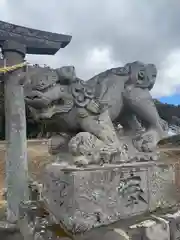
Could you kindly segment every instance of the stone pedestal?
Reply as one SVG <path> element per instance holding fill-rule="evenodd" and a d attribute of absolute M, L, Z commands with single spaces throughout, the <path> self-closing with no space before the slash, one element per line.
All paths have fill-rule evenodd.
<path fill-rule="evenodd" d="M 169 221 L 166 220 L 158 216 L 149 216 L 149 218 L 145 220 L 134 225 L 129 226 L 129 229 L 128 234 L 131 238 L 128 239 L 137 240 L 141 239 L 144 240 L 170 240 L 170 232 Z"/>
<path fill-rule="evenodd" d="M 170 232 L 170 236 L 171 238 L 169 239 L 173 240 L 177 240 L 180 239 L 180 212 L 178 209 L 178 211 L 171 213 L 166 214 L 162 217 L 169 222 Z"/>
<path fill-rule="evenodd" d="M 42 178 L 43 186 L 43 197 L 47 208 L 55 218 L 57 222 L 61 223 L 68 231 L 74 234 L 85 232 L 93 228 L 111 224 L 120 220 L 129 218 L 138 215 L 153 211 L 160 207 L 163 208 L 169 207 L 175 205 L 179 200 L 177 188 L 175 184 L 174 167 L 171 165 L 160 163 L 148 162 L 146 163 L 135 163 L 119 165 L 105 165 L 101 167 L 94 166 L 86 168 L 65 168 L 64 170 L 62 164 L 55 163 L 47 166 Z"/>

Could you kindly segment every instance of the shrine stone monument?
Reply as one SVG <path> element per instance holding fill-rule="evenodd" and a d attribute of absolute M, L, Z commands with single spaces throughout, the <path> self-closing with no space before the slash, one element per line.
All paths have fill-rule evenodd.
<path fill-rule="evenodd" d="M 37 75 L 33 75 L 30 82 L 25 88 L 25 100 L 36 121 L 46 120 L 54 122 L 59 133 L 50 139 L 49 146 L 50 153 L 54 155 L 54 163 L 47 166 L 42 174 L 41 183 L 41 193 L 43 205 L 47 212 L 46 223 L 41 223 L 37 226 L 32 224 L 31 233 L 42 237 L 49 236 L 47 232 L 41 229 L 47 229 L 49 225 L 56 225 L 51 239 L 64 236 L 74 239 L 92 239 L 94 230 L 98 235 L 104 227 L 108 232 L 109 227 L 115 229 L 115 225 L 121 230 L 124 221 L 143 216 L 148 213 L 155 220 L 151 220 L 153 230 L 160 234 L 163 220 L 159 223 L 150 214 L 160 208 L 164 209 L 176 206 L 179 201 L 178 189 L 175 183 L 175 166 L 167 161 L 161 159 L 157 145 L 160 140 L 167 137 L 168 128 L 166 122 L 160 118 L 153 101 L 150 92 L 155 83 L 157 72 L 155 65 L 142 63 L 137 61 L 121 67 L 110 69 L 96 76 L 85 82 L 77 77 L 74 66 L 66 66 L 56 69 L 37 69 Z M 23 229 L 27 229 L 29 218 L 28 211 L 29 205 L 22 205 L 21 210 L 21 225 Z M 170 231 L 168 227 L 161 235 L 163 240 L 169 239 Z M 117 119 L 123 128 L 123 132 L 119 132 L 116 125 Z M 125 233 L 126 237 L 132 229 L 138 227 L 132 224 Z M 31 208 L 36 212 L 39 207 L 32 204 Z M 139 226 L 146 228 L 146 222 Z M 149 236 L 148 229 L 143 235 Z M 153 240 L 157 238 L 147 238 Z M 27 236 L 26 231 L 23 234 Z"/>

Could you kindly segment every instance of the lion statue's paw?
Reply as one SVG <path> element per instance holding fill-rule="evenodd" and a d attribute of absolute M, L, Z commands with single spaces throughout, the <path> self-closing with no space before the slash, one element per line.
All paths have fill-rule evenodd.
<path fill-rule="evenodd" d="M 139 135 L 134 138 L 133 139 L 133 144 L 136 149 L 141 152 L 153 152 L 157 147 L 157 143 L 159 138 L 158 137 L 158 133 L 154 130 L 149 130 L 149 131 Z"/>
<path fill-rule="evenodd" d="M 126 150 L 122 148 L 123 149 L 119 148 L 118 143 L 106 144 L 102 141 L 92 134 L 88 132 L 81 132 L 71 139 L 68 146 L 69 146 L 69 150 L 71 153 L 73 157 L 73 161 L 76 166 L 85 166 L 91 164 L 96 164 L 100 165 L 105 163 L 109 163 L 124 162 L 125 156 L 124 158 L 124 153 Z"/>

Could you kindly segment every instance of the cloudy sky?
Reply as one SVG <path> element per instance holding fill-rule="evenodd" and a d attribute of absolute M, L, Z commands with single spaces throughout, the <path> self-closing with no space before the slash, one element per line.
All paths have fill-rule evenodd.
<path fill-rule="evenodd" d="M 155 63 L 159 71 L 156 84 L 152 92 L 153 96 L 161 98 L 165 101 L 169 101 L 180 104 L 180 28 L 180 0 L 63 0 L 65 1 L 57 0 L 0 0 L 0 19 L 18 24 L 49 31 L 70 34 L 72 35 L 72 41 L 65 49 L 61 49 L 57 55 L 52 57 L 46 56 L 28 56 L 28 60 L 33 63 L 47 64 L 56 67 L 64 65 L 73 65 L 76 67 L 77 75 L 83 79 L 87 79 L 97 73 L 111 67 L 120 66 L 128 62 L 136 60 L 144 61 L 146 63 Z"/>

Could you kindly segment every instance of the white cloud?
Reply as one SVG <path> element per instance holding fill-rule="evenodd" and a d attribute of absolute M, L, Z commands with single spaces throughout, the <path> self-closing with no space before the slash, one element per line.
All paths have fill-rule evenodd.
<path fill-rule="evenodd" d="M 7 1 L 9 0 L 0 0 L 0 19 L 6 21 L 10 20 L 9 19 L 9 14 Z"/>
<path fill-rule="evenodd" d="M 179 49 L 172 51 L 167 57 L 163 63 L 162 61 L 160 68 L 156 84 L 152 91 L 153 96 L 157 97 L 168 96 L 173 95 L 176 91 L 176 90 L 180 85 L 180 49 Z"/>
<path fill-rule="evenodd" d="M 122 65 L 122 63 L 117 62 L 113 60 L 113 58 L 111 54 L 111 50 L 107 47 L 101 48 L 99 48 L 96 47 L 92 49 L 87 51 L 87 52 L 84 65 L 85 71 L 89 73 L 88 76 L 86 73 L 86 80 L 94 75 L 111 68 Z"/>
<path fill-rule="evenodd" d="M 88 67 L 91 66 L 91 68 L 94 64 L 96 67 L 96 68 L 100 68 L 113 66 L 113 64 L 111 58 L 111 53 L 109 49 L 107 48 L 95 48 L 93 49 L 88 51 L 87 54 L 85 63 Z"/>

